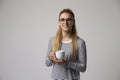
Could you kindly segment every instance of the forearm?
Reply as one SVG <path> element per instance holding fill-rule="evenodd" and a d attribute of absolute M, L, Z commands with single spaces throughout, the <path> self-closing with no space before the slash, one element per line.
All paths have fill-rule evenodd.
<path fill-rule="evenodd" d="M 47 57 L 45 63 L 47 67 L 48 67 L 52 66 L 53 62 L 48 58 Z"/>
<path fill-rule="evenodd" d="M 86 68 L 86 64 L 79 63 L 75 62 L 68 62 L 67 66 L 72 69 L 77 70 L 75 71 L 85 72 Z"/>
<path fill-rule="evenodd" d="M 68 62 L 68 67 L 81 72 L 85 72 L 86 71 L 87 59 L 87 55 L 85 42 L 83 41 L 81 45 L 79 45 L 78 56 L 77 54 L 78 58 L 76 62 L 70 62 L 72 61 Z"/>

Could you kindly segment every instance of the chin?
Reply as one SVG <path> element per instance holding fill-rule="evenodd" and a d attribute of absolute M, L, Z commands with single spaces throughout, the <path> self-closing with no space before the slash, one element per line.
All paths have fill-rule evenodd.
<path fill-rule="evenodd" d="M 65 32 L 70 32 L 70 30 L 62 30 Z"/>

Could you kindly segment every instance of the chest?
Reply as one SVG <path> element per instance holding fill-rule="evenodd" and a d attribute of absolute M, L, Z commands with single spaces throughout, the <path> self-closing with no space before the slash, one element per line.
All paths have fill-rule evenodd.
<path fill-rule="evenodd" d="M 72 55 L 72 43 L 66 43 L 68 44 L 64 43 L 63 43 L 61 47 L 62 48 L 60 49 L 65 51 L 65 55 L 64 59 L 66 60 L 70 60 Z"/>

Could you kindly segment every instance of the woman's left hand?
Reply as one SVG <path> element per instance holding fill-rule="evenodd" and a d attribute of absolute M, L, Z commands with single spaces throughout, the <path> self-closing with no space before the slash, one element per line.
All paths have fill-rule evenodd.
<path fill-rule="evenodd" d="M 68 64 L 68 61 L 63 60 L 59 59 L 52 60 L 56 63 L 61 64 Z"/>

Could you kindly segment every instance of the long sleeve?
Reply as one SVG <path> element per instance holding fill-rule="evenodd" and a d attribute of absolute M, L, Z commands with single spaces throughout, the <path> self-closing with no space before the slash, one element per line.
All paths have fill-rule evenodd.
<path fill-rule="evenodd" d="M 68 62 L 68 67 L 73 69 L 77 71 L 84 72 L 85 72 L 86 68 L 87 60 L 87 56 L 86 45 L 84 41 L 82 41 L 81 45 L 80 43 L 80 46 L 78 42 L 79 47 L 78 54 L 78 61 L 76 62 L 70 62 L 72 61 Z"/>
<path fill-rule="evenodd" d="M 52 50 L 52 46 L 53 42 L 52 38 L 50 38 L 48 43 L 47 54 L 45 60 L 46 58 L 45 62 L 46 66 L 49 66 L 47 67 L 52 66 L 53 62 L 49 59 L 49 54 Z"/>

